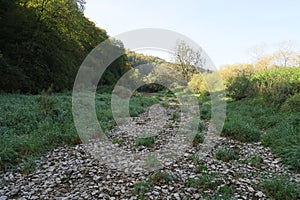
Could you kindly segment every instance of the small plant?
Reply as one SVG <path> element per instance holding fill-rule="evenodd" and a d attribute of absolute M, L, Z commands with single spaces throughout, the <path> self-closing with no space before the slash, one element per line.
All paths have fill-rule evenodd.
<path fill-rule="evenodd" d="M 272 177 L 274 178 L 264 180 L 263 182 L 259 184 L 259 188 L 269 197 L 276 200 L 295 200 L 300 199 L 300 191 L 299 186 L 295 183 L 291 182 L 288 177 L 280 177 L 276 176 L 278 177 Z"/>
<path fill-rule="evenodd" d="M 190 187 L 192 187 L 205 190 L 206 189 L 212 189 L 216 187 L 217 185 L 217 184 L 214 179 L 215 175 L 216 174 L 204 174 L 204 175 L 196 177 L 197 178 L 188 178 L 186 181 L 187 185 Z"/>
<path fill-rule="evenodd" d="M 203 132 L 201 131 L 206 130 L 206 128 L 205 124 L 201 121 L 197 119 L 193 119 L 188 123 L 188 127 L 192 130 L 198 131 L 199 132 Z"/>
<path fill-rule="evenodd" d="M 225 162 L 229 162 L 231 160 L 238 160 L 239 158 L 238 153 L 231 149 L 219 149 L 216 153 L 215 155 L 216 159 L 221 160 Z"/>
<path fill-rule="evenodd" d="M 192 157 L 192 161 L 196 164 L 201 164 L 201 160 L 200 157 L 194 154 Z"/>
<path fill-rule="evenodd" d="M 150 137 L 145 137 L 139 138 L 136 140 L 135 145 L 137 147 L 142 146 L 149 147 L 153 146 L 153 145 L 155 142 L 155 137 L 153 136 L 148 136 Z"/>
<path fill-rule="evenodd" d="M 252 155 L 251 155 L 248 161 L 249 162 L 251 166 L 258 168 L 260 168 L 263 162 L 263 160 L 259 155 L 255 154 L 254 154 Z"/>
<path fill-rule="evenodd" d="M 205 172 L 207 171 L 207 167 L 203 164 L 200 164 L 196 166 L 196 173 L 200 173 Z"/>
<path fill-rule="evenodd" d="M 125 141 L 121 138 L 117 137 L 113 139 L 112 142 L 114 144 L 119 144 L 124 142 Z"/>
<path fill-rule="evenodd" d="M 171 120 L 176 121 L 180 121 L 180 113 L 176 112 L 175 111 L 172 115 Z"/>
<path fill-rule="evenodd" d="M 169 124 L 168 127 L 172 129 L 174 128 L 173 124 Z"/>
<path fill-rule="evenodd" d="M 194 147 L 201 143 L 203 143 L 205 138 L 203 134 L 198 132 L 197 132 L 192 142 L 192 144 Z"/>
<path fill-rule="evenodd" d="M 201 119 L 206 120 L 210 120 L 211 118 L 211 105 L 207 103 L 203 104 L 200 110 L 200 115 Z"/>
<path fill-rule="evenodd" d="M 151 186 L 149 183 L 145 182 L 141 182 L 134 185 L 134 187 L 133 192 L 132 190 L 133 195 L 138 195 L 141 200 L 144 200 L 145 198 L 145 192 L 146 194 L 149 190 Z"/>
<path fill-rule="evenodd" d="M 153 184 L 159 184 L 157 183 L 163 184 L 175 181 L 176 180 L 176 176 L 170 172 L 166 172 L 156 171 L 158 172 L 154 172 L 151 176 L 150 174 L 149 181 Z"/>
<path fill-rule="evenodd" d="M 232 189 L 230 186 L 224 186 L 220 188 L 218 192 L 214 195 L 210 196 L 209 195 L 205 196 L 205 199 L 210 200 L 230 200 L 233 194 L 233 190 Z"/>

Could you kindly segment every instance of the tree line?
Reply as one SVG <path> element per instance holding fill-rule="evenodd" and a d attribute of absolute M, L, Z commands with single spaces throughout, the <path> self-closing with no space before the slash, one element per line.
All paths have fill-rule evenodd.
<path fill-rule="evenodd" d="M 0 24 L 1 28 L 0 39 L 0 72 L 1 76 L 0 83 L 0 91 L 8 92 L 37 93 L 52 86 L 54 91 L 70 90 L 73 86 L 76 74 L 80 65 L 89 52 L 97 45 L 101 42 L 109 38 L 105 30 L 94 26 L 96 25 L 85 17 L 83 12 L 85 3 L 84 0 L 0 0 Z M 105 73 L 99 84 L 111 84 L 130 68 L 125 54 L 113 62 Z M 125 48 L 116 41 L 112 41 L 111 44 L 114 48 L 118 48 L 125 53 Z"/>

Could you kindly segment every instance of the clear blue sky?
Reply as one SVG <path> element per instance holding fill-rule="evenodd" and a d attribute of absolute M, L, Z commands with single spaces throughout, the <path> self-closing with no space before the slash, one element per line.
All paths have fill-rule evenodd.
<path fill-rule="evenodd" d="M 247 49 L 263 42 L 269 46 L 269 50 L 273 50 L 279 42 L 289 40 L 295 41 L 300 45 L 300 0 L 197 0 L 116 0 L 87 0 L 85 15 L 98 26 L 105 29 L 110 36 L 112 36 L 135 29 L 144 28 L 162 28 L 172 30 L 185 35 L 199 44 L 207 53 L 215 63 L 217 67 L 224 64 L 228 64 L 251 61 Z"/>

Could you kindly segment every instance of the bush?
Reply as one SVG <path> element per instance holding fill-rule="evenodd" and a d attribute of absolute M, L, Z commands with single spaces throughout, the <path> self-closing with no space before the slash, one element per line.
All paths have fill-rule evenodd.
<path fill-rule="evenodd" d="M 281 108 L 282 110 L 287 111 L 291 111 L 300 112 L 300 95 L 298 92 L 297 94 L 293 94 L 295 95 L 289 97 L 283 104 Z"/>
<path fill-rule="evenodd" d="M 250 75 L 246 74 L 243 73 L 243 74 L 237 76 L 231 77 L 227 80 L 226 85 L 226 93 L 228 97 L 230 97 L 235 100 L 239 100 L 247 97 L 251 97 L 254 96 L 255 92 L 254 89 L 253 84 L 250 79 Z"/>
<path fill-rule="evenodd" d="M 194 74 L 188 84 L 189 87 L 193 89 L 193 91 L 197 94 L 202 94 L 200 95 L 205 96 L 209 95 L 209 92 L 206 81 L 203 76 L 205 75 L 199 74 Z"/>
<path fill-rule="evenodd" d="M 259 96 L 263 98 L 264 101 L 268 103 L 278 107 L 282 105 L 288 98 L 290 96 L 300 92 L 300 67 L 291 67 L 289 68 L 275 68 L 268 70 L 262 71 L 254 74 L 251 79 L 255 83 L 257 88 L 259 92 Z"/>

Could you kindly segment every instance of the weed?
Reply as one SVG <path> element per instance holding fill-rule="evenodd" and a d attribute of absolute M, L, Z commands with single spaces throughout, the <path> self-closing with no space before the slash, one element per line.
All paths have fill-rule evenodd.
<path fill-rule="evenodd" d="M 164 184 L 175 181 L 176 180 L 176 176 L 173 173 L 169 172 L 165 172 L 158 171 L 154 172 L 151 176 L 150 174 L 149 179 L 150 183 L 155 184 Z"/>
<path fill-rule="evenodd" d="M 238 160 L 239 158 L 238 153 L 231 149 L 219 149 L 216 153 L 215 155 L 216 159 L 221 160 L 225 162 L 229 162 L 231 160 Z"/>
<path fill-rule="evenodd" d="M 155 138 L 154 136 L 150 136 L 148 137 L 144 137 L 138 138 L 135 142 L 135 146 L 137 147 L 142 146 L 149 147 L 153 146 L 153 145 L 155 142 Z"/>
<path fill-rule="evenodd" d="M 125 141 L 121 138 L 117 137 L 113 139 L 112 142 L 114 144 L 119 144 L 124 142 Z"/>
<path fill-rule="evenodd" d="M 207 170 L 207 169 L 206 165 L 202 164 L 200 164 L 196 166 L 196 173 L 200 173 L 208 171 Z"/>
<path fill-rule="evenodd" d="M 259 155 L 255 154 L 254 154 L 252 155 L 251 155 L 248 161 L 249 162 L 251 166 L 258 168 L 260 168 L 263 162 L 263 160 Z"/>
<path fill-rule="evenodd" d="M 200 115 L 201 119 L 206 120 L 210 120 L 211 118 L 211 105 L 207 103 L 203 104 L 200 110 Z"/>
<path fill-rule="evenodd" d="M 192 157 L 192 161 L 196 164 L 200 164 L 202 162 L 199 156 L 198 156 L 194 154 Z"/>
<path fill-rule="evenodd" d="M 176 121 L 180 121 L 180 113 L 176 112 L 174 112 L 171 117 L 171 120 Z"/>
<path fill-rule="evenodd" d="M 203 143 L 205 138 L 203 134 L 198 132 L 195 134 L 194 140 L 193 138 L 192 144 L 194 147 L 201 143 Z"/>
<path fill-rule="evenodd" d="M 190 187 L 192 187 L 204 190 L 207 189 L 212 189 L 216 187 L 217 185 L 217 184 L 214 180 L 215 175 L 213 174 L 204 174 L 195 178 L 188 178 L 186 181 L 187 185 Z"/>
<path fill-rule="evenodd" d="M 138 195 L 141 200 L 144 200 L 145 198 L 145 193 L 146 193 L 150 190 L 151 186 L 150 184 L 144 181 L 145 182 L 141 182 L 134 185 L 133 192 L 132 190 L 133 195 Z"/>

